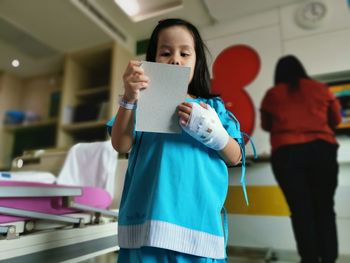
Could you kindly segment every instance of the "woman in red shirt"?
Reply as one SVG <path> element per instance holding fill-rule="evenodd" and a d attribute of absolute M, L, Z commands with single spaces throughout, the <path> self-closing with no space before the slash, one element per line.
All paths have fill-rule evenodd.
<path fill-rule="evenodd" d="M 261 107 L 261 122 L 262 128 L 270 133 L 270 140 L 272 149 L 271 162 L 274 175 L 285 196 L 291 212 L 291 219 L 298 250 L 302 263 L 327 262 L 334 263 L 338 255 L 337 233 L 334 206 L 334 197 L 337 184 L 338 169 L 337 156 L 338 145 L 336 141 L 333 129 L 340 123 L 341 119 L 339 102 L 330 92 L 327 86 L 310 78 L 300 62 L 296 57 L 290 55 L 281 58 L 277 64 L 275 72 L 275 86 L 269 89 L 263 99 Z"/>

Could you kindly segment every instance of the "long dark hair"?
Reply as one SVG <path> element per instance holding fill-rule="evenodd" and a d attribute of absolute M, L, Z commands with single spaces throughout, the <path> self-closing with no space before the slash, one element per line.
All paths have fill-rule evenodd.
<path fill-rule="evenodd" d="M 295 56 L 291 55 L 287 55 L 279 59 L 279 60 L 276 66 L 275 73 L 274 84 L 276 85 L 282 83 L 283 83 L 287 84 L 290 90 L 294 90 L 298 89 L 299 85 L 299 80 L 302 79 L 310 79 L 300 61 Z"/>
<path fill-rule="evenodd" d="M 197 97 L 208 98 L 215 96 L 210 94 L 210 76 L 207 64 L 205 52 L 207 49 L 196 27 L 192 24 L 187 21 L 180 19 L 171 19 L 161 20 L 155 28 L 152 33 L 150 38 L 146 55 L 146 61 L 155 62 L 158 42 L 159 35 L 162 30 L 174 26 L 183 26 L 187 28 L 192 35 L 194 40 L 196 56 L 196 60 L 193 78 L 189 85 L 188 90 L 189 94 Z"/>

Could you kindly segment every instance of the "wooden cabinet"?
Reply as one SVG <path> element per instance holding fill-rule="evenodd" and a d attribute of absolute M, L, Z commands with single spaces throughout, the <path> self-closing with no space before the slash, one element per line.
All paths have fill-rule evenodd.
<path fill-rule="evenodd" d="M 107 121 L 116 113 L 117 107 L 117 95 L 123 93 L 123 88 L 122 75 L 132 55 L 128 50 L 116 43 L 101 46 L 68 54 L 65 59 L 63 84 L 62 91 L 62 98 L 59 121 L 57 147 L 69 147 L 77 142 L 106 140 L 108 138 L 105 125 Z"/>
<path fill-rule="evenodd" d="M 52 101 L 53 95 L 60 93 L 61 83 L 61 73 L 57 73 L 21 78 L 12 74 L 4 73 L 0 75 L 0 169 L 5 169 L 9 167 L 12 159 L 26 150 L 36 148 L 41 148 L 56 147 L 57 117 L 54 113 L 58 112 L 51 106 L 57 106 Z M 23 113 L 23 120 L 17 119 L 11 119 L 10 115 L 7 111 Z"/>
<path fill-rule="evenodd" d="M 117 43 L 111 43 L 105 45 L 66 54 L 64 60 L 63 70 L 60 74 L 59 81 L 50 84 L 52 78 L 48 76 L 39 76 L 26 80 L 5 74 L 0 75 L 0 169 L 10 167 L 11 160 L 22 151 L 41 148 L 54 148 L 67 149 L 76 143 L 80 142 L 99 141 L 108 139 L 105 123 L 116 114 L 118 108 L 117 101 L 118 95 L 123 94 L 123 85 L 122 76 L 129 60 L 132 58 L 132 53 L 124 47 Z M 20 124 L 16 125 L 3 125 L 4 114 L 7 109 L 34 110 L 40 113 L 43 117 L 41 121 L 27 125 Z M 54 118 L 50 115 L 50 94 L 60 90 L 60 100 L 58 112 L 58 116 Z M 16 138 L 20 138 L 25 141 L 33 143 L 26 145 L 16 144 Z M 47 145 L 40 142 L 49 141 Z"/>

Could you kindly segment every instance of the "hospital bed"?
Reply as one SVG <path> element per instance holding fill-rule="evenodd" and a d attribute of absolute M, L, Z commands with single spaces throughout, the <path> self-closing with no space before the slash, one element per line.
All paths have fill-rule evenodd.
<path fill-rule="evenodd" d="M 5 180 L 0 180 L 0 262 L 77 262 L 110 252 L 118 250 L 117 237 L 117 220 L 119 203 L 124 174 L 128 160 L 122 159 L 116 162 L 114 189 L 115 193 L 113 199 L 108 191 L 100 187 L 67 185 Z"/>

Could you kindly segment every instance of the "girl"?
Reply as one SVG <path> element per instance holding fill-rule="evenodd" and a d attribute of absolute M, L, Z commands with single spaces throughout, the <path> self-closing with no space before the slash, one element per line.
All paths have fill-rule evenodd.
<path fill-rule="evenodd" d="M 233 165 L 239 163 L 242 157 L 241 147 L 244 145 L 237 120 L 225 108 L 221 99 L 210 94 L 210 79 L 205 54 L 204 44 L 197 29 L 189 22 L 179 19 L 168 19 L 159 22 L 152 34 L 146 56 L 147 61 L 191 67 L 187 100 L 177 107 L 180 124 L 184 131 L 182 134 L 167 134 L 134 131 L 135 116 L 134 111 L 141 90 L 147 88 L 150 80 L 145 74 L 138 61 L 130 61 L 123 76 L 125 91 L 119 102 L 120 106 L 111 130 L 113 147 L 120 153 L 126 153 L 131 149 L 120 208 L 118 224 L 118 237 L 120 249 L 118 262 L 225 262 L 225 237 L 221 215 L 228 187 L 228 173 L 226 164 Z"/>

